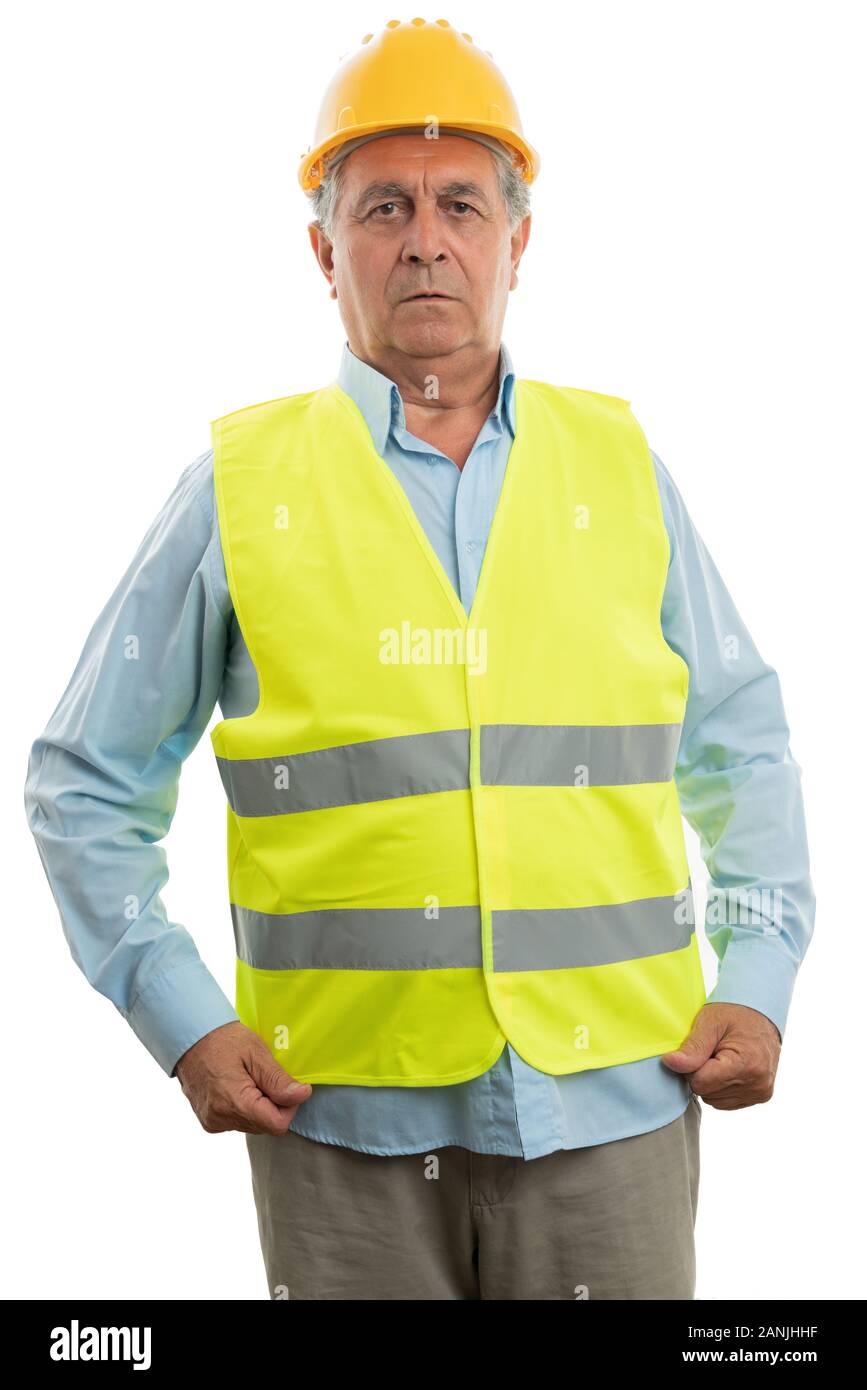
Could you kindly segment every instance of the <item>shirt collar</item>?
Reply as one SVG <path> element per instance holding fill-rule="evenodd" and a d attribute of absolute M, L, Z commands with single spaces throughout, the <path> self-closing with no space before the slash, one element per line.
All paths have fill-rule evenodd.
<path fill-rule="evenodd" d="M 365 419 L 377 452 L 383 456 L 390 431 L 405 428 L 403 404 L 398 387 L 392 380 L 356 356 L 345 340 L 343 349 L 337 383 L 355 402 Z M 512 361 L 505 343 L 501 343 L 499 365 L 499 387 L 497 400 L 490 417 L 499 433 L 507 427 L 514 439 L 515 431 L 514 389 L 515 376 Z"/>

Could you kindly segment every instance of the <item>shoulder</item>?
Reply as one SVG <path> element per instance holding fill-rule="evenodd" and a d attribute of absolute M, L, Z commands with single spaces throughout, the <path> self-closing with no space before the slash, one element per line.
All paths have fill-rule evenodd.
<path fill-rule="evenodd" d="M 216 515 L 214 499 L 214 467 L 213 448 L 208 448 L 182 471 L 176 487 L 174 497 L 179 507 L 199 512 L 205 519 L 212 530 Z"/>
<path fill-rule="evenodd" d="M 183 470 L 176 489 L 177 506 L 173 518 L 189 544 L 195 543 L 202 552 L 214 602 L 224 618 L 228 618 L 232 607 L 225 573 L 214 485 L 214 449 L 208 448 Z"/>

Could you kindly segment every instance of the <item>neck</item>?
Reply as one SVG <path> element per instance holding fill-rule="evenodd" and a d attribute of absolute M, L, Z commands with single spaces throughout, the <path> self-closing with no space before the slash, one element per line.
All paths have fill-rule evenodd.
<path fill-rule="evenodd" d="M 456 367 L 452 358 L 415 359 L 402 354 L 383 354 L 382 359 L 371 360 L 350 343 L 353 353 L 396 383 L 402 399 L 407 427 L 414 435 L 437 448 L 462 468 L 484 422 L 496 404 L 499 390 L 500 349 L 474 357 L 472 363 Z"/>
<path fill-rule="evenodd" d="M 499 385 L 500 347 L 483 352 L 455 353 L 440 357 L 418 358 L 388 349 L 366 351 L 349 338 L 348 345 L 354 355 L 395 383 L 405 404 L 432 413 L 440 412 L 444 414 L 477 409 L 487 405 L 489 410 L 496 401 Z"/>

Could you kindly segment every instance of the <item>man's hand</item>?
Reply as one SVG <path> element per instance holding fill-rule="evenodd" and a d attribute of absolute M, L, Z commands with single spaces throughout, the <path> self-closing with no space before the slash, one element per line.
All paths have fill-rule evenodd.
<path fill-rule="evenodd" d="M 776 1026 L 763 1014 L 746 1006 L 724 1003 L 705 1005 L 697 1015 L 690 1033 L 680 1050 L 662 1055 L 662 1061 L 673 1071 L 691 1075 L 691 1089 L 714 1108 L 733 1111 L 771 1100 L 781 1047 L 781 1038 Z"/>
<path fill-rule="evenodd" d="M 279 1135 L 286 1133 L 300 1105 L 310 1097 L 313 1088 L 307 1083 L 298 1083 L 280 1066 L 258 1036 L 239 1021 L 233 1021 L 204 1036 L 179 1059 L 174 1073 L 202 1126 L 209 1134 L 237 1130 L 245 1133 Z"/>

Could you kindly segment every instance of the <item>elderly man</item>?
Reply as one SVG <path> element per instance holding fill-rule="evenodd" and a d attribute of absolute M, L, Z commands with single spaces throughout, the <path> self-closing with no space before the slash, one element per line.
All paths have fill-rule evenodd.
<path fill-rule="evenodd" d="M 770 1099 L 796 971 L 812 933 L 813 907 L 800 789 L 775 671 L 760 658 L 672 482 L 622 398 L 517 378 L 500 334 L 530 230 L 529 187 L 540 165 L 491 56 L 445 22 L 411 21 L 367 38 L 334 76 L 299 177 L 315 208 L 309 239 L 347 333 L 337 379 L 323 388 L 238 411 L 215 422 L 212 448 L 187 469 L 92 631 L 73 680 L 32 752 L 27 789 L 30 821 L 78 962 L 185 1093 L 206 1131 L 244 1131 L 272 1299 L 693 1299 L 701 1102 L 726 1112 Z M 238 962 L 234 1009 L 179 924 L 167 922 L 158 893 L 181 763 L 202 735 L 218 699 L 223 717 L 210 734 L 228 802 L 229 891 Z M 698 831 L 712 879 L 706 928 L 721 965 L 709 999 L 699 960 L 681 811 Z"/>

